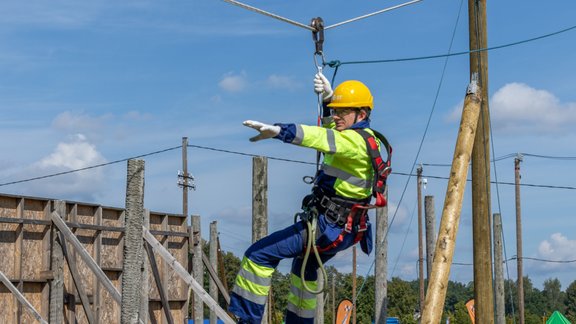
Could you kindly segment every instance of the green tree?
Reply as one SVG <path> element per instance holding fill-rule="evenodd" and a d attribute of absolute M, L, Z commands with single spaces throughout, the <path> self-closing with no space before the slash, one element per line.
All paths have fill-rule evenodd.
<path fill-rule="evenodd" d="M 471 323 L 471 321 L 466 305 L 467 300 L 460 300 L 454 305 L 453 316 L 451 319 L 451 323 L 460 323 L 464 324 L 467 323 Z"/>
<path fill-rule="evenodd" d="M 565 306 L 566 306 L 565 311 L 565 315 L 571 322 L 575 323 L 576 321 L 576 280 L 575 280 L 567 287 L 566 291 Z"/>
<path fill-rule="evenodd" d="M 389 300 L 388 307 L 388 312 L 389 316 L 399 317 L 402 323 L 409 324 L 416 323 L 416 322 L 413 316 L 414 312 L 418 307 L 418 295 L 417 290 L 413 288 L 410 282 L 403 281 L 399 278 L 395 277 L 388 284 L 388 296 Z"/>
<path fill-rule="evenodd" d="M 560 281 L 556 278 L 552 279 L 548 279 L 544 282 L 543 289 L 542 293 L 546 307 L 545 308 L 546 313 L 550 314 L 557 310 L 564 314 L 566 307 L 565 302 L 566 294 L 561 291 L 561 285 Z"/>

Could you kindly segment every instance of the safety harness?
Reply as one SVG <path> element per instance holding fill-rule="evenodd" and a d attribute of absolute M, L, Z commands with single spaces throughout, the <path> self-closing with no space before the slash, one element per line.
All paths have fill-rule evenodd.
<path fill-rule="evenodd" d="M 387 177 L 391 172 L 391 164 L 392 148 L 386 138 L 378 132 L 373 130 L 374 136 L 363 129 L 354 129 L 363 137 L 366 143 L 367 151 L 371 159 L 374 175 L 372 181 L 372 192 L 376 200 L 374 205 L 337 197 L 331 197 L 327 195 L 318 187 L 313 187 L 313 194 L 305 196 L 302 206 L 303 212 L 295 214 L 295 222 L 298 217 L 307 223 L 307 227 L 304 251 L 304 259 L 301 270 L 302 279 L 310 251 L 312 250 L 322 270 L 324 271 L 319 254 L 335 249 L 342 243 L 346 235 L 355 232 L 354 245 L 362 240 L 364 233 L 367 229 L 368 218 L 367 211 L 372 208 L 383 207 L 387 205 L 387 201 L 384 195 Z M 328 221 L 342 226 L 343 230 L 335 240 L 327 246 L 323 247 L 315 246 L 317 217 L 319 214 L 323 214 Z M 380 153 L 377 138 L 387 151 L 387 159 L 385 162 Z M 305 289 L 314 294 L 322 293 L 325 287 L 316 291 L 309 288 L 304 279 L 302 282 Z"/>
<path fill-rule="evenodd" d="M 361 240 L 367 228 L 368 217 L 367 213 L 368 209 L 387 206 L 387 202 L 384 193 L 386 186 L 386 181 L 388 176 L 391 172 L 391 160 L 392 148 L 386 138 L 378 132 L 373 130 L 375 137 L 363 129 L 355 129 L 364 139 L 366 143 L 368 155 L 370 156 L 374 173 L 372 184 L 372 192 L 376 200 L 374 205 L 360 203 L 338 198 L 329 198 L 325 195 L 321 196 L 319 204 L 320 210 L 330 222 L 343 226 L 343 230 L 335 241 L 325 247 L 318 248 L 318 252 L 325 252 L 336 248 L 343 240 L 346 235 L 353 232 L 357 232 L 353 243 L 355 244 Z M 387 153 L 387 159 L 385 162 L 381 156 L 376 138 L 377 137 L 385 148 Z"/>

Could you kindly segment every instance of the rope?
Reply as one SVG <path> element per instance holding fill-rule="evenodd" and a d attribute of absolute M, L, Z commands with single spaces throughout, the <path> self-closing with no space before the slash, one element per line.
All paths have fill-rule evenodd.
<path fill-rule="evenodd" d="M 262 14 L 266 16 L 280 20 L 299 27 L 310 30 L 311 31 L 315 31 L 312 27 L 283 17 L 263 10 L 257 8 L 240 2 L 235 0 L 222 0 L 224 1 L 235 5 L 255 12 Z"/>
<path fill-rule="evenodd" d="M 312 215 L 312 222 L 306 220 L 307 230 L 307 244 L 301 268 L 301 278 L 302 286 L 309 292 L 313 294 L 319 294 L 323 292 L 328 285 L 328 277 L 326 271 L 319 254 L 316 244 L 312 244 L 316 237 L 317 219 L 317 214 Z M 324 281 L 321 289 L 315 290 L 311 288 L 306 284 L 305 275 L 305 270 L 310 252 L 311 248 L 313 251 L 315 256 L 318 263 L 319 267 L 322 272 Z"/>
<path fill-rule="evenodd" d="M 254 12 L 259 13 L 272 18 L 312 31 L 316 30 L 312 27 L 295 21 L 263 10 L 240 2 L 235 0 L 222 0 L 224 1 Z M 413 0 L 408 2 L 381 10 L 368 14 L 351 19 L 338 23 L 329 26 L 324 29 L 328 29 L 336 27 L 363 19 L 382 13 L 396 9 L 415 3 L 419 2 L 424 0 Z"/>
<path fill-rule="evenodd" d="M 328 29 L 340 26 L 349 23 L 353 22 L 373 16 L 379 14 L 396 9 L 412 4 L 419 2 L 424 0 L 413 0 L 408 2 L 394 6 L 384 9 L 368 14 L 351 19 L 338 23 L 325 27 L 325 29 Z"/>

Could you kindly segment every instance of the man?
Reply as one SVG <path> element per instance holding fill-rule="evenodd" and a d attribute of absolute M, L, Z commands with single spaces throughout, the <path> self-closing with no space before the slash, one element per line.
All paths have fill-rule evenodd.
<path fill-rule="evenodd" d="M 260 132 L 251 141 L 274 138 L 293 144 L 318 150 L 324 154 L 322 165 L 315 177 L 312 194 L 304 198 L 302 215 L 317 217 L 317 233 L 315 243 L 319 250 L 319 257 L 323 263 L 359 241 L 364 252 L 369 254 L 372 248 L 371 226 L 367 219 L 366 208 L 370 201 L 379 175 L 389 174 L 389 161 L 381 164 L 376 176 L 374 170 L 379 168 L 374 165 L 375 155 L 380 158 L 378 141 L 374 140 L 375 132 L 370 129 L 370 114 L 373 108 L 373 98 L 369 90 L 363 83 L 354 80 L 342 82 L 333 92 L 329 81 L 320 72 L 314 78 L 314 90 L 324 98 L 323 117 L 324 127 L 290 124 L 277 124 L 271 125 L 247 119 L 243 124 Z M 308 287 L 317 288 L 317 272 L 319 264 L 315 257 L 310 257 L 301 272 L 307 240 L 306 220 L 301 220 L 291 226 L 271 234 L 256 242 L 246 251 L 232 291 L 229 310 L 239 318 L 239 323 L 260 323 L 270 287 L 272 274 L 282 258 L 293 258 L 291 273 L 291 288 L 288 299 L 285 323 L 314 323 L 316 296 Z M 371 154 L 366 135 L 372 139 L 373 146 Z M 382 138 L 387 148 L 389 144 Z"/>

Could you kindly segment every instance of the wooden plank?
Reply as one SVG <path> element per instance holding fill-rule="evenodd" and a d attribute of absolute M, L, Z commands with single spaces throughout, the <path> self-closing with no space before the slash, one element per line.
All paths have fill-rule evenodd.
<path fill-rule="evenodd" d="M 71 276 L 77 291 L 79 295 L 87 318 L 89 323 L 91 324 L 95 323 L 94 315 L 90 306 L 90 302 L 83 287 L 80 274 L 78 271 L 76 263 L 74 258 L 68 253 L 66 243 L 61 232 L 59 238 L 61 243 L 63 254 L 67 261 Z"/>
<path fill-rule="evenodd" d="M 42 318 L 42 317 L 35 309 L 19 290 L 10 282 L 3 272 L 0 271 L 0 280 L 16 297 L 20 302 L 22 304 L 23 304 L 30 313 L 32 315 L 39 321 L 43 324 L 48 324 L 48 322 Z"/>
<path fill-rule="evenodd" d="M 62 233 L 67 241 L 69 241 L 89 268 L 93 271 L 99 281 L 103 284 L 104 288 L 108 291 L 114 300 L 119 304 L 121 304 L 121 295 L 111 282 L 106 275 L 90 255 L 83 247 L 82 245 L 66 225 L 57 212 L 53 212 L 51 216 L 52 221 L 56 226 Z"/>
<path fill-rule="evenodd" d="M 235 324 L 234 320 L 221 308 L 215 300 L 211 298 L 209 294 L 203 289 L 186 270 L 155 238 L 147 229 L 143 227 L 143 234 L 144 238 L 151 246 L 154 250 L 158 252 L 163 259 L 168 263 L 184 281 L 190 285 L 195 292 L 207 305 L 210 309 L 216 312 L 219 318 L 223 320 L 225 324 Z"/>
<path fill-rule="evenodd" d="M 50 323 L 64 323 L 64 270 L 63 272 L 64 264 L 64 258 L 60 242 L 56 239 L 58 235 L 58 231 L 56 227 L 51 227 L 51 243 L 52 247 L 51 252 L 51 263 L 50 270 L 52 271 L 54 279 L 50 282 L 50 304 L 49 319 Z M 65 201 L 54 201 L 54 212 L 57 216 L 59 213 L 65 213 Z M 58 219 L 62 221 L 58 215 Z"/>
<path fill-rule="evenodd" d="M 202 252 L 202 260 L 211 277 L 215 282 L 223 296 L 228 304 L 230 304 L 230 297 L 228 291 L 225 289 L 224 285 L 218 276 L 216 272 L 212 266 L 207 256 Z"/>
<path fill-rule="evenodd" d="M 101 297 L 100 290 L 101 285 L 99 280 L 94 280 L 93 284 L 94 286 L 93 291 L 94 301 L 93 306 L 94 304 L 96 324 L 100 322 Z M 94 244 L 94 255 L 96 264 L 100 267 L 101 265 L 102 238 L 102 231 L 97 231 Z M 102 207 L 98 206 L 95 212 L 95 226 L 102 226 Z"/>
<path fill-rule="evenodd" d="M 73 290 L 74 285 L 74 281 L 71 274 L 65 273 L 65 277 L 67 282 L 66 287 L 68 299 L 67 308 L 66 307 L 68 322 L 73 323 L 77 322 L 76 309 L 76 303 L 75 296 L 69 292 Z M 77 222 L 77 203 L 72 203 L 69 213 L 67 215 L 63 214 L 59 214 L 66 220 L 75 223 Z M 76 264 L 76 254 L 73 249 L 68 252 L 68 258 L 73 260 L 73 263 Z M 60 239 L 60 243 L 63 249 L 63 254 L 66 243 L 66 240 Z M 76 228 L 70 228 L 75 238 L 78 238 Z M 83 248 L 86 249 L 86 248 L 83 244 Z M 59 237 L 62 238 L 61 234 Z"/>
<path fill-rule="evenodd" d="M 170 324 L 174 323 L 170 310 L 167 293 L 162 281 L 154 253 L 151 246 L 148 242 L 144 242 L 144 246 L 147 253 L 149 259 L 150 265 L 160 296 L 163 310 L 167 320 Z"/>
<path fill-rule="evenodd" d="M 19 281 L 17 288 L 20 292 L 24 292 L 23 281 L 23 262 L 24 240 L 24 224 L 19 224 L 16 231 L 16 239 L 15 258 L 14 262 L 15 266 L 15 270 L 18 276 Z M 17 206 L 17 214 L 20 219 L 23 219 L 24 198 L 19 198 Z M 20 324 L 22 316 L 22 305 L 23 304 L 19 303 L 17 309 L 17 323 Z"/>

